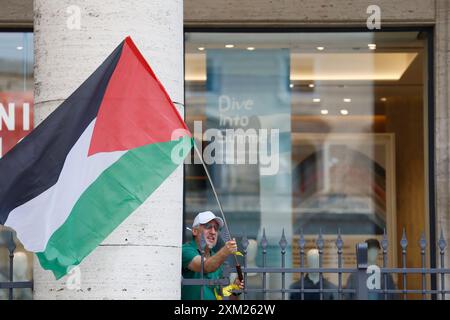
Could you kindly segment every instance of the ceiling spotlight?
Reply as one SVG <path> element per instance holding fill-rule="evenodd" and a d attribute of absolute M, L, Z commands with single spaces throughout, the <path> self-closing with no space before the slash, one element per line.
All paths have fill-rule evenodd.
<path fill-rule="evenodd" d="M 345 109 L 341 109 L 343 110 L 340 110 L 341 115 L 348 115 L 349 113 L 349 111 Z"/>
<path fill-rule="evenodd" d="M 252 51 L 256 49 L 253 47 L 247 47 L 247 50 Z"/>
<path fill-rule="evenodd" d="M 289 86 L 290 88 L 294 88 L 294 84 L 291 83 Z"/>
<path fill-rule="evenodd" d="M 377 47 L 377 45 L 375 44 L 368 44 L 369 49 L 371 50 L 375 50 Z"/>
<path fill-rule="evenodd" d="M 324 47 L 320 46 L 316 48 L 317 50 L 322 51 L 326 48 Z"/>
<path fill-rule="evenodd" d="M 228 44 L 224 46 L 227 48 L 234 48 L 234 45 L 232 44 Z"/>
<path fill-rule="evenodd" d="M 322 115 L 326 115 L 330 112 L 326 109 L 324 109 L 320 111 Z"/>
<path fill-rule="evenodd" d="M 203 51 L 206 49 L 203 47 L 199 47 L 198 49 L 199 51 Z"/>
<path fill-rule="evenodd" d="M 317 103 L 321 102 L 321 99 L 319 98 L 315 98 L 314 97 L 313 102 Z"/>
<path fill-rule="evenodd" d="M 308 85 L 310 89 L 311 88 L 314 88 L 316 86 L 312 83 Z"/>
<path fill-rule="evenodd" d="M 24 49 L 23 46 L 17 46 L 16 49 L 20 51 Z"/>
<path fill-rule="evenodd" d="M 385 102 L 387 101 L 387 98 L 386 97 L 382 97 L 380 100 L 380 101 Z"/>
<path fill-rule="evenodd" d="M 348 98 L 344 98 L 343 101 L 347 103 L 349 103 L 353 100 L 349 98 Z"/>

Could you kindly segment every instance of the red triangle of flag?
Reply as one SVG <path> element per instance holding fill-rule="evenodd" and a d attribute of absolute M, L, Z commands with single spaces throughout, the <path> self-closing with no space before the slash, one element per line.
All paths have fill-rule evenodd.
<path fill-rule="evenodd" d="M 184 130 L 187 135 L 191 136 L 190 132 L 172 102 L 169 96 L 149 65 L 137 48 L 131 38 L 127 37 L 123 43 L 122 53 L 110 80 L 99 109 L 89 150 L 89 156 L 97 153 L 129 150 L 135 148 L 153 143 L 172 141 L 172 133 L 178 129 Z"/>

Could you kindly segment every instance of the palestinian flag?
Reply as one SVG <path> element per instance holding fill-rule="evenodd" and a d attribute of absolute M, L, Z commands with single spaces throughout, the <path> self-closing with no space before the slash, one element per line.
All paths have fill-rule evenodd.
<path fill-rule="evenodd" d="M 193 141 L 190 133 L 165 90 L 129 36 L 114 51 L 92 75 L 61 105 L 25 138 L 0 160 L 0 223 L 13 228 L 26 249 L 36 253 L 42 267 L 52 271 L 58 280 L 69 271 L 68 267 L 77 265 L 104 240 L 107 236 L 155 191 L 182 162 L 193 146 Z"/>

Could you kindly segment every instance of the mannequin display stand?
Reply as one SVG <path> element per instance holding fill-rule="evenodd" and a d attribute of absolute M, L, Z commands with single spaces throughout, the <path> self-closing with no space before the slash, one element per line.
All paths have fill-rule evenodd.
<path fill-rule="evenodd" d="M 304 292 L 304 300 L 320 300 L 320 273 L 308 273 L 304 276 L 303 283 L 303 289 L 315 289 L 319 291 L 315 292 Z M 319 268 L 319 253 L 317 249 L 310 249 L 307 254 L 307 264 L 308 268 Z M 322 277 L 322 289 L 338 289 L 335 285 L 329 281 L 324 277 Z M 337 293 L 333 292 L 323 292 L 323 300 L 337 300 Z M 293 292 L 289 295 L 291 300 L 301 300 L 301 292 Z M 301 279 L 291 284 L 290 289 L 301 289 Z"/>
<path fill-rule="evenodd" d="M 256 259 L 258 247 L 257 241 L 253 239 L 249 239 L 249 244 L 247 248 L 247 268 L 256 268 Z M 262 288 L 262 273 L 247 273 L 247 280 L 246 287 L 255 289 Z M 262 292 L 248 292 L 246 298 L 252 300 L 261 300 L 264 298 Z"/>

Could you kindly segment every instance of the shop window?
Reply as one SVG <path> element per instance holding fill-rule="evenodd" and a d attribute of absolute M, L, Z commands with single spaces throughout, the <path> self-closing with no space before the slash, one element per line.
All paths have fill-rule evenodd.
<path fill-rule="evenodd" d="M 305 237 L 307 249 L 314 248 L 318 233 L 322 233 L 325 240 L 323 267 L 337 267 L 335 242 L 338 231 L 344 239 L 344 266 L 355 266 L 354 244 L 370 239 L 381 240 L 385 231 L 389 242 L 389 266 L 397 266 L 401 259 L 400 241 L 404 227 L 409 239 L 419 239 L 423 231 L 429 238 L 428 188 L 428 151 L 427 33 L 412 32 L 339 32 L 265 33 L 187 32 L 185 47 L 185 103 L 186 121 L 208 161 L 207 165 L 227 216 L 231 232 L 239 241 L 244 235 L 253 240 L 251 248 L 256 251 L 255 265 L 261 265 L 261 254 L 258 245 L 264 229 L 269 243 L 268 266 L 280 266 L 280 250 L 278 244 L 283 228 L 289 244 L 287 252 L 288 266 L 299 266 L 298 238 L 302 232 Z M 221 214 L 204 171 L 192 153 L 189 164 L 185 164 L 185 226 L 190 227 L 197 212 L 208 210 Z M 419 245 L 408 248 L 408 266 L 419 266 L 421 262 Z M 421 277 L 412 275 L 408 277 L 408 288 L 421 288 Z M 280 276 L 269 277 L 269 288 L 281 288 Z M 239 149 L 235 132 L 245 133 Z M 287 284 L 295 282 L 299 276 L 288 274 Z M 192 238 L 187 227 L 183 235 L 186 241 Z M 261 279 L 250 280 L 247 285 L 257 286 Z M 325 275 L 326 280 L 337 284 L 337 278 Z M 394 279 L 396 286 L 401 287 L 401 281 Z M 269 298 L 281 298 L 277 292 Z M 380 253 L 377 261 L 382 265 Z"/>
<path fill-rule="evenodd" d="M 33 69 L 34 65 L 33 56 L 33 34 L 29 32 L 0 32 L 0 157 L 2 157 L 33 129 Z M 9 254 L 8 247 L 10 240 L 15 242 L 13 277 L 15 281 L 30 281 L 32 277 L 33 254 L 26 251 L 18 239 L 14 231 L 0 225 L 0 282 L 9 281 Z M 14 299 L 23 300 L 32 298 L 31 288 L 14 289 Z M 0 289 L 0 300 L 8 300 L 8 289 Z"/>

